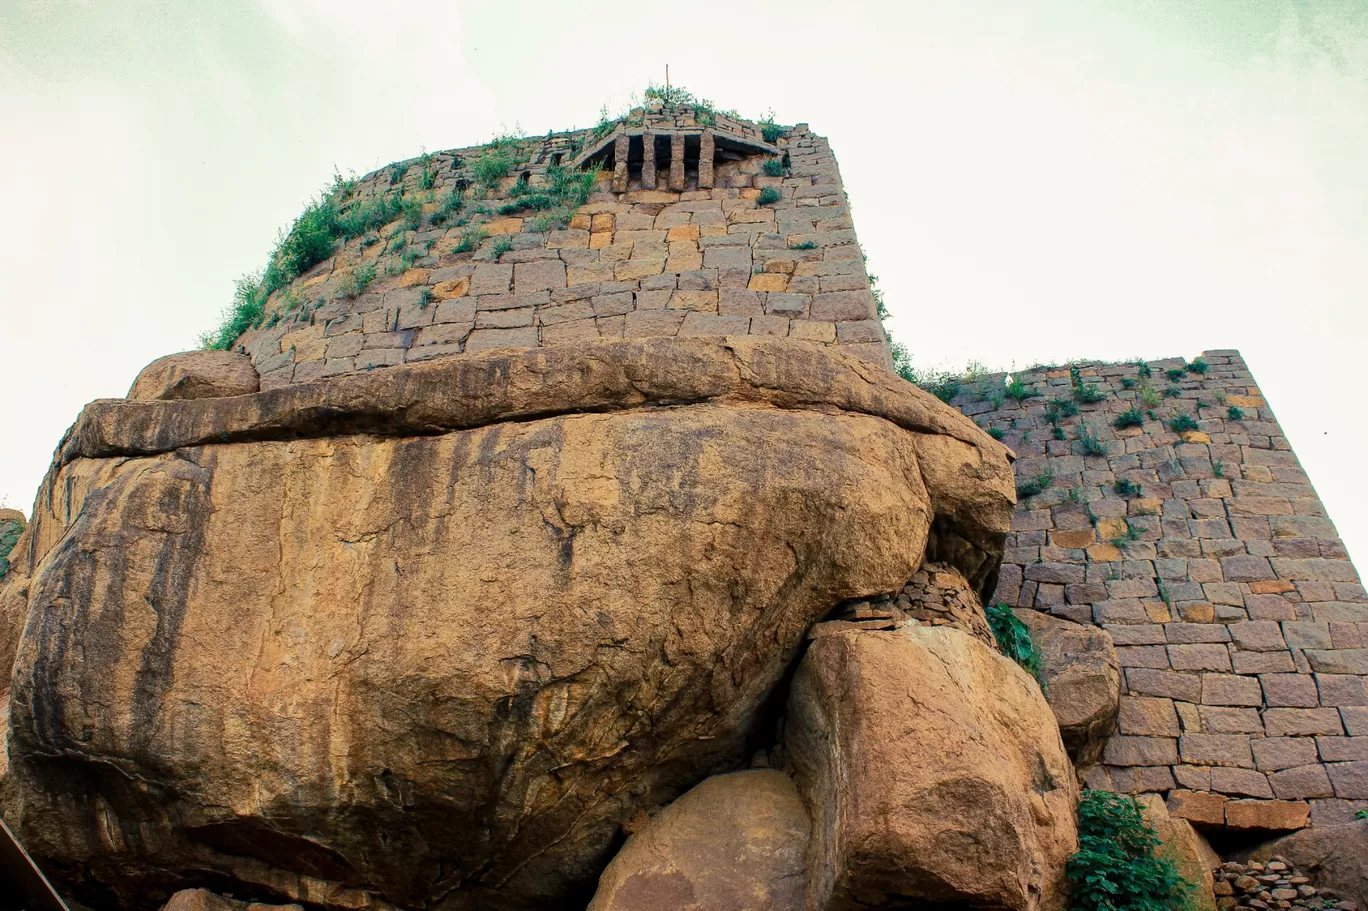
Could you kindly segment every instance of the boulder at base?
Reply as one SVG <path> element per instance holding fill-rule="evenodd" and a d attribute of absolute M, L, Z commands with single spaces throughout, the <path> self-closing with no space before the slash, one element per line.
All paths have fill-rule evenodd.
<path fill-rule="evenodd" d="M 1045 696 L 1056 718 L 1064 744 L 1072 760 L 1079 766 L 1091 765 L 1099 759 L 1108 737 L 1115 731 L 1121 694 L 1121 674 L 1118 657 L 1111 637 L 1105 630 L 1054 617 L 1032 609 L 1017 609 L 1012 612 L 1028 627 L 1039 654 Z"/>
<path fill-rule="evenodd" d="M 590 911 L 803 911 L 810 820 L 791 778 L 779 770 L 751 770 L 708 778 L 649 820 L 641 830 L 632 835 L 601 877 Z"/>
<path fill-rule="evenodd" d="M 840 631 L 813 639 L 791 687 L 785 737 L 800 789 L 814 818 L 807 907 L 830 911 L 931 906 L 1000 908 L 1012 911 L 1056 911 L 1066 904 L 1065 864 L 1076 848 L 1076 782 L 1053 717 L 1035 681 L 1011 661 L 957 628 L 909 626 L 890 631 Z"/>
<path fill-rule="evenodd" d="M 1172 861 L 1180 874 L 1194 889 L 1190 911 L 1216 911 L 1213 871 L 1222 861 L 1203 836 L 1197 832 L 1187 820 L 1170 816 L 1163 797 L 1157 794 L 1143 794 L 1136 797 L 1142 808 L 1145 819 L 1154 829 L 1161 842 L 1160 852 Z"/>
<path fill-rule="evenodd" d="M 1341 897 L 1356 902 L 1360 909 L 1368 909 L 1368 819 L 1347 824 L 1311 828 L 1263 843 L 1254 848 L 1236 855 L 1235 860 L 1267 862 L 1276 854 L 1311 879 L 1316 887 L 1335 891 Z"/>
<path fill-rule="evenodd" d="M 259 374 L 246 354 L 231 351 L 201 350 L 173 354 L 155 360 L 140 372 L 128 394 L 127 399 L 146 401 L 161 400 L 183 400 L 234 396 L 256 393 L 259 389 Z"/>
<path fill-rule="evenodd" d="M 203 889 L 194 889 L 177 892 L 164 907 L 162 911 L 305 911 L 299 904 L 279 905 L 240 901 L 224 897 Z"/>

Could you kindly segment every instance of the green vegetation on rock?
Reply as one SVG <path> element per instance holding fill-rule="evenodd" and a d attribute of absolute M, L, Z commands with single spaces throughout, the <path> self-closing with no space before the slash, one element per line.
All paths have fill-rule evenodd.
<path fill-rule="evenodd" d="M 1145 819 L 1141 805 L 1131 797 L 1100 790 L 1084 790 L 1078 806 L 1079 851 L 1069 860 L 1067 871 L 1073 886 L 1071 911 L 1180 911 L 1191 906 L 1192 887 L 1181 877 L 1172 861 L 1157 854 L 1161 839 Z"/>
<path fill-rule="evenodd" d="M 1000 651 L 1034 676 L 1039 683 L 1041 676 L 1040 654 L 1031 637 L 1029 628 L 1017 618 L 1006 604 L 1000 604 L 987 606 L 985 610 L 989 625 Z"/>
<path fill-rule="evenodd" d="M 10 567 L 8 557 L 13 550 L 23 530 L 21 525 L 17 522 L 0 522 L 0 580 L 6 576 Z"/>

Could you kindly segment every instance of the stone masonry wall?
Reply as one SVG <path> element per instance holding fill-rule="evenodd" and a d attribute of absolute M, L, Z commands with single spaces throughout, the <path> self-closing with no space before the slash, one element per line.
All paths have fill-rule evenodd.
<path fill-rule="evenodd" d="M 1119 728 L 1088 781 L 1121 791 L 1166 793 L 1171 810 L 1198 823 L 1232 829 L 1282 829 L 1344 822 L 1368 805 L 1368 599 L 1330 519 L 1247 368 L 1236 351 L 1209 351 L 1205 375 L 1185 369 L 1181 359 L 1148 362 L 1149 377 L 1138 364 L 1083 364 L 1073 376 L 1068 368 L 1026 370 L 1015 375 L 1032 395 L 1018 402 L 1005 394 L 1003 373 L 962 385 L 953 403 L 1016 450 L 1018 485 L 1046 484 L 1038 494 L 1022 489 L 995 600 L 1101 626 L 1113 636 L 1125 670 Z M 1077 402 L 1079 385 L 1102 396 L 1073 416 L 1054 402 Z M 1132 406 L 1141 412 L 1142 426 L 1116 430 L 1113 420 Z M 1197 427 L 1173 432 L 1171 420 L 1189 414 Z M 1095 435 L 1094 455 L 1085 454 L 1080 428 Z"/>
<path fill-rule="evenodd" d="M 609 131 L 581 131 L 518 141 L 515 163 L 492 191 L 480 191 L 471 172 L 486 146 L 436 153 L 425 162 L 382 169 L 360 180 L 347 205 L 360 205 L 387 193 L 423 203 L 423 223 L 409 229 L 398 219 L 375 233 L 340 242 L 333 255 L 270 297 L 263 322 L 237 340 L 261 373 L 263 388 L 501 347 L 553 345 L 603 338 L 686 335 L 775 335 L 841 346 L 880 364 L 892 364 L 834 157 L 827 142 L 800 124 L 767 143 L 761 126 L 718 114 L 700 120 L 693 108 L 639 108 Z M 543 188 L 551 167 L 603 167 L 593 193 L 562 225 L 548 225 L 532 211 L 501 214 L 519 180 L 532 192 Z M 433 225 L 443 196 L 463 187 L 467 195 L 461 217 Z M 355 272 L 375 268 L 376 278 L 359 294 L 348 296 Z M 475 226 L 489 235 L 472 251 L 456 252 L 463 239 Z M 761 169 L 768 160 L 782 163 L 783 174 L 768 177 Z M 758 198 L 769 187 L 780 200 L 762 206 Z"/>

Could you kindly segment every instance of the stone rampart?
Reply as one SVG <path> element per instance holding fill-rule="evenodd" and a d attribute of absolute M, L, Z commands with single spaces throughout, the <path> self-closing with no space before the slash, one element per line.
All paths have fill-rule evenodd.
<path fill-rule="evenodd" d="M 1327 513 L 1240 355 L 1229 350 L 1207 352 L 1190 366 L 1180 359 L 1025 370 L 1014 375 L 1021 387 L 1006 386 L 1003 373 L 963 382 L 952 402 L 1016 451 L 1019 499 L 994 600 L 1100 626 L 1113 635 L 1125 674 L 1119 724 L 1089 782 L 1123 791 L 1165 793 L 1173 811 L 1196 822 L 1238 829 L 1281 829 L 1341 822 L 1368 805 L 1368 597 Z"/>
<path fill-rule="evenodd" d="M 827 142 L 801 124 L 789 129 L 757 124 L 694 108 L 657 106 L 637 110 L 613 126 L 438 153 L 372 173 L 358 181 L 341 202 L 343 214 L 385 200 L 410 214 L 337 243 L 331 255 L 270 296 L 259 324 L 236 340 L 261 373 L 264 388 L 502 347 L 530 347 L 625 337 L 739 335 L 791 337 L 839 346 L 879 363 L 891 363 L 837 166 Z M 598 178 L 582 204 L 550 212 L 552 183 L 569 171 L 597 170 Z"/>

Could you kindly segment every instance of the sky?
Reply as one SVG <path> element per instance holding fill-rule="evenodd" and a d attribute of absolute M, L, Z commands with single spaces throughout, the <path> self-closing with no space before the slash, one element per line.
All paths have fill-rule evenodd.
<path fill-rule="evenodd" d="M 649 81 L 664 77 L 747 117 L 772 110 L 780 123 L 806 122 L 832 142 L 852 202 L 856 228 L 894 316 L 889 327 L 921 367 L 960 368 L 972 360 L 1001 369 L 1072 359 L 1193 358 L 1206 349 L 1239 348 L 1246 358 L 1353 555 L 1368 557 L 1368 489 L 1360 464 L 1368 442 L 1368 422 L 1356 407 L 1368 317 L 1368 0 L 999 0 L 654 4 L 443 2 L 358 3 L 351 0 L 222 0 L 216 3 L 0 0 L 0 360 L 6 376 L 0 451 L 0 505 L 28 511 L 54 447 L 86 401 L 123 395 L 142 366 L 165 353 L 192 348 L 231 298 L 234 278 L 263 266 L 276 236 L 336 171 L 361 173 L 428 151 L 480 143 L 507 129 L 531 134 L 594 125 L 603 106 L 621 112 Z"/>

